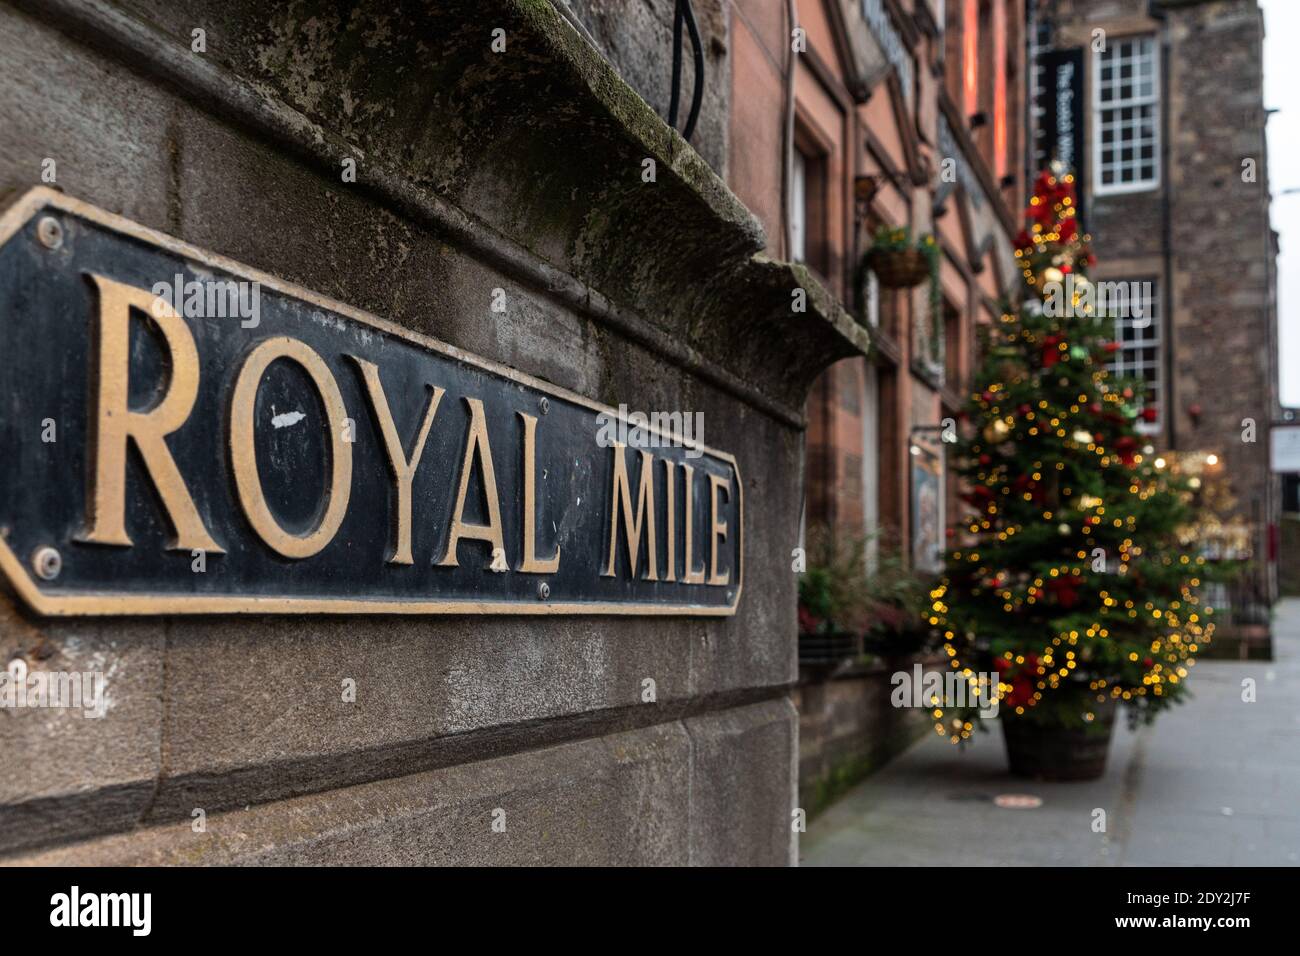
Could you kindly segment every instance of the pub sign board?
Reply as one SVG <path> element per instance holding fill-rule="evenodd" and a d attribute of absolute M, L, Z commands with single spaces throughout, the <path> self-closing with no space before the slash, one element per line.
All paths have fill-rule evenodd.
<path fill-rule="evenodd" d="M 692 440 L 679 415 L 620 412 L 189 245 L 47 188 L 25 193 L 0 219 L 0 566 L 12 590 L 43 614 L 264 613 L 735 614 L 743 584 L 743 491 L 735 459 Z"/>

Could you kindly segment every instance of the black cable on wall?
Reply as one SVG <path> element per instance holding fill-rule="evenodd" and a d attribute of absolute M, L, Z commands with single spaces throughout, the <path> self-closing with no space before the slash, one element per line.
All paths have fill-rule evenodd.
<path fill-rule="evenodd" d="M 690 0 L 676 0 L 674 20 L 672 76 L 671 95 L 668 122 L 671 127 L 676 128 L 681 88 L 682 52 L 682 30 L 685 23 L 691 42 L 695 72 L 691 106 L 682 137 L 689 142 L 695 129 L 702 102 L 704 83 L 704 59 L 702 43 Z"/>

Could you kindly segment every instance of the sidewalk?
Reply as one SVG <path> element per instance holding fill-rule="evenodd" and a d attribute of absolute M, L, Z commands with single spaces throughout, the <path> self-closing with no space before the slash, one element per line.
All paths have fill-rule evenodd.
<path fill-rule="evenodd" d="M 1008 775 L 1000 728 L 981 734 L 964 753 L 937 737 L 929 737 L 848 794 L 811 823 L 799 849 L 802 865 L 1207 865 L 1300 865 L 1300 598 L 1279 603 L 1274 621 L 1275 662 L 1202 661 L 1193 669 L 1191 700 L 1162 714 L 1153 726 L 1132 732 L 1118 724 L 1105 778 L 1087 784 L 1052 784 L 1022 780 Z M 998 794 L 1031 794 L 1043 798 L 1038 809 L 1002 809 L 992 802 Z M 1256 680 L 1256 703 L 1242 702 L 1242 679 Z M 1094 808 L 1106 810 L 1106 833 L 1093 832 Z"/>

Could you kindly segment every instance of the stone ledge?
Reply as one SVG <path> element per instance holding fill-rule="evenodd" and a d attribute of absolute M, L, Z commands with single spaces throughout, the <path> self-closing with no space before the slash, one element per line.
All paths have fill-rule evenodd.
<path fill-rule="evenodd" d="M 799 425 L 806 390 L 826 363 L 865 351 L 865 340 L 837 302 L 799 266 L 776 265 L 759 254 L 765 243 L 761 226 L 702 159 L 641 100 L 546 0 L 440 0 L 394 11 L 377 0 L 362 1 L 344 21 L 332 2 L 308 0 L 270 14 L 257 0 L 90 0 L 15 0 L 20 6 L 88 44 L 111 52 L 132 69 L 163 78 L 200 106 L 257 132 L 332 176 L 339 176 L 343 157 L 357 160 L 357 188 L 536 288 L 682 364 L 788 423 Z M 801 336 L 790 336 L 790 295 L 797 286 L 810 290 Z M 188 51 L 194 23 L 208 30 L 208 54 Z M 491 52 L 491 30 L 506 30 L 507 53 Z M 656 163 L 656 183 L 641 181 L 645 159 Z M 752 337 L 779 339 L 778 348 L 752 348 Z"/>

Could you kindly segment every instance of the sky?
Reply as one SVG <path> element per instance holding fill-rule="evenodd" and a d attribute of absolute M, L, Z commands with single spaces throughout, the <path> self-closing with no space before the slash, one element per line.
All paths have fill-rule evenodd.
<path fill-rule="evenodd" d="M 1278 295 L 1280 397 L 1283 406 L 1300 406 L 1300 225 L 1296 225 L 1300 212 L 1300 56 L 1295 55 L 1294 40 L 1300 33 L 1300 0 L 1259 0 L 1265 15 L 1264 76 L 1264 101 L 1266 108 L 1277 110 L 1269 119 L 1267 130 L 1269 175 L 1273 195 L 1272 222 L 1279 234 Z M 1298 190 L 1288 195 L 1282 195 L 1288 189 Z"/>

